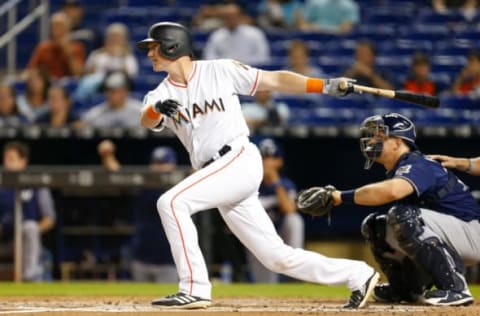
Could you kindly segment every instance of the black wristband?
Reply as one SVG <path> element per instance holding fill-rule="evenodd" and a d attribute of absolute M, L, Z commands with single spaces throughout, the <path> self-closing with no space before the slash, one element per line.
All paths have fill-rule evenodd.
<path fill-rule="evenodd" d="M 341 191 L 341 199 L 343 204 L 352 205 L 354 205 L 355 204 L 354 199 L 355 190 L 347 190 L 345 191 Z"/>

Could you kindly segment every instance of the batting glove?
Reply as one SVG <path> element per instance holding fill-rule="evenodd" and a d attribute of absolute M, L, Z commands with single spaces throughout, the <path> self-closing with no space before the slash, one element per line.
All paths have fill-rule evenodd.
<path fill-rule="evenodd" d="M 333 96 L 341 96 L 339 97 L 345 96 L 353 92 L 354 91 L 353 87 L 353 83 L 357 81 L 354 79 L 344 77 L 341 77 L 337 78 L 325 79 L 324 89 L 324 93 Z M 348 84 L 347 85 L 346 89 L 342 89 L 338 86 L 341 82 L 345 82 Z"/>
<path fill-rule="evenodd" d="M 179 112 L 178 108 L 180 105 L 177 101 L 170 99 L 163 101 L 159 101 L 154 105 L 154 109 L 155 111 L 163 114 L 169 117 L 173 117 Z"/>

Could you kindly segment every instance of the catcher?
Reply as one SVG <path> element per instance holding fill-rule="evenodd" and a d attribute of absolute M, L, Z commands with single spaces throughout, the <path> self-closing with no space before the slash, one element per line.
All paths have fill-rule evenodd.
<path fill-rule="evenodd" d="M 331 186 L 311 188 L 300 193 L 297 202 L 298 210 L 316 216 L 328 215 L 333 207 L 342 204 L 376 206 L 393 203 L 387 214 L 371 213 L 362 221 L 361 233 L 369 243 L 375 259 L 387 277 L 389 283 L 375 286 L 373 297 L 380 302 L 419 302 L 440 306 L 468 305 L 474 302 L 464 276 L 465 264 L 480 262 L 480 209 L 466 185 L 437 161 L 425 157 L 418 149 L 415 143 L 416 134 L 414 125 L 408 118 L 396 113 L 381 115 L 375 115 L 364 120 L 361 126 L 361 152 L 366 157 L 365 169 L 369 169 L 375 161 L 386 168 L 387 180 L 366 185 L 353 190 L 340 191 Z M 436 290 L 430 289 L 435 284 Z"/>

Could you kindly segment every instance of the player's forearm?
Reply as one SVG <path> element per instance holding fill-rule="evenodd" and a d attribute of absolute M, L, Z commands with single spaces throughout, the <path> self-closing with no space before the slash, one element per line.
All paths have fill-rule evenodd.
<path fill-rule="evenodd" d="M 49 217 L 43 217 L 38 223 L 39 232 L 44 233 L 52 229 L 55 223 L 54 220 Z"/>
<path fill-rule="evenodd" d="M 478 158 L 454 158 L 454 160 L 455 168 L 473 175 L 480 175 L 480 157 L 476 157 Z"/>
<path fill-rule="evenodd" d="M 366 206 L 377 206 L 386 204 L 397 200 L 398 197 L 395 192 L 391 187 L 384 186 L 376 184 L 371 184 L 359 188 L 355 190 L 354 200 L 355 204 Z"/>
<path fill-rule="evenodd" d="M 263 71 L 261 80 L 259 86 L 258 91 L 272 91 L 284 93 L 299 94 L 303 94 L 308 92 L 307 82 L 310 78 L 293 72 L 281 70 L 283 71 Z M 319 79 L 316 79 L 317 89 L 316 93 L 321 93 L 323 88 L 323 80 Z"/>
<path fill-rule="evenodd" d="M 162 118 L 161 114 L 154 111 L 152 107 L 153 106 L 147 106 L 142 109 L 140 117 L 140 121 L 141 125 L 147 128 L 155 128 L 160 122 Z"/>
<path fill-rule="evenodd" d="M 379 206 L 399 200 L 409 195 L 413 192 L 413 188 L 409 181 L 399 178 L 392 179 L 366 185 L 356 189 L 357 190 L 341 191 L 336 191 L 334 194 L 334 205 L 345 204 L 354 204 L 366 206 Z"/>

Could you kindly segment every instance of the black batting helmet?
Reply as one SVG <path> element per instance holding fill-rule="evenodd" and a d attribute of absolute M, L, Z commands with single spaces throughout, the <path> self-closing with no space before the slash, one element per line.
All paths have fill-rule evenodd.
<path fill-rule="evenodd" d="M 155 42 L 160 44 L 159 49 L 162 56 L 173 60 L 183 56 L 192 56 L 193 52 L 191 35 L 187 28 L 180 24 L 171 22 L 159 22 L 151 26 L 148 32 L 148 38 L 141 41 L 137 42 L 136 46 L 141 50 L 148 51 L 148 44 Z"/>

